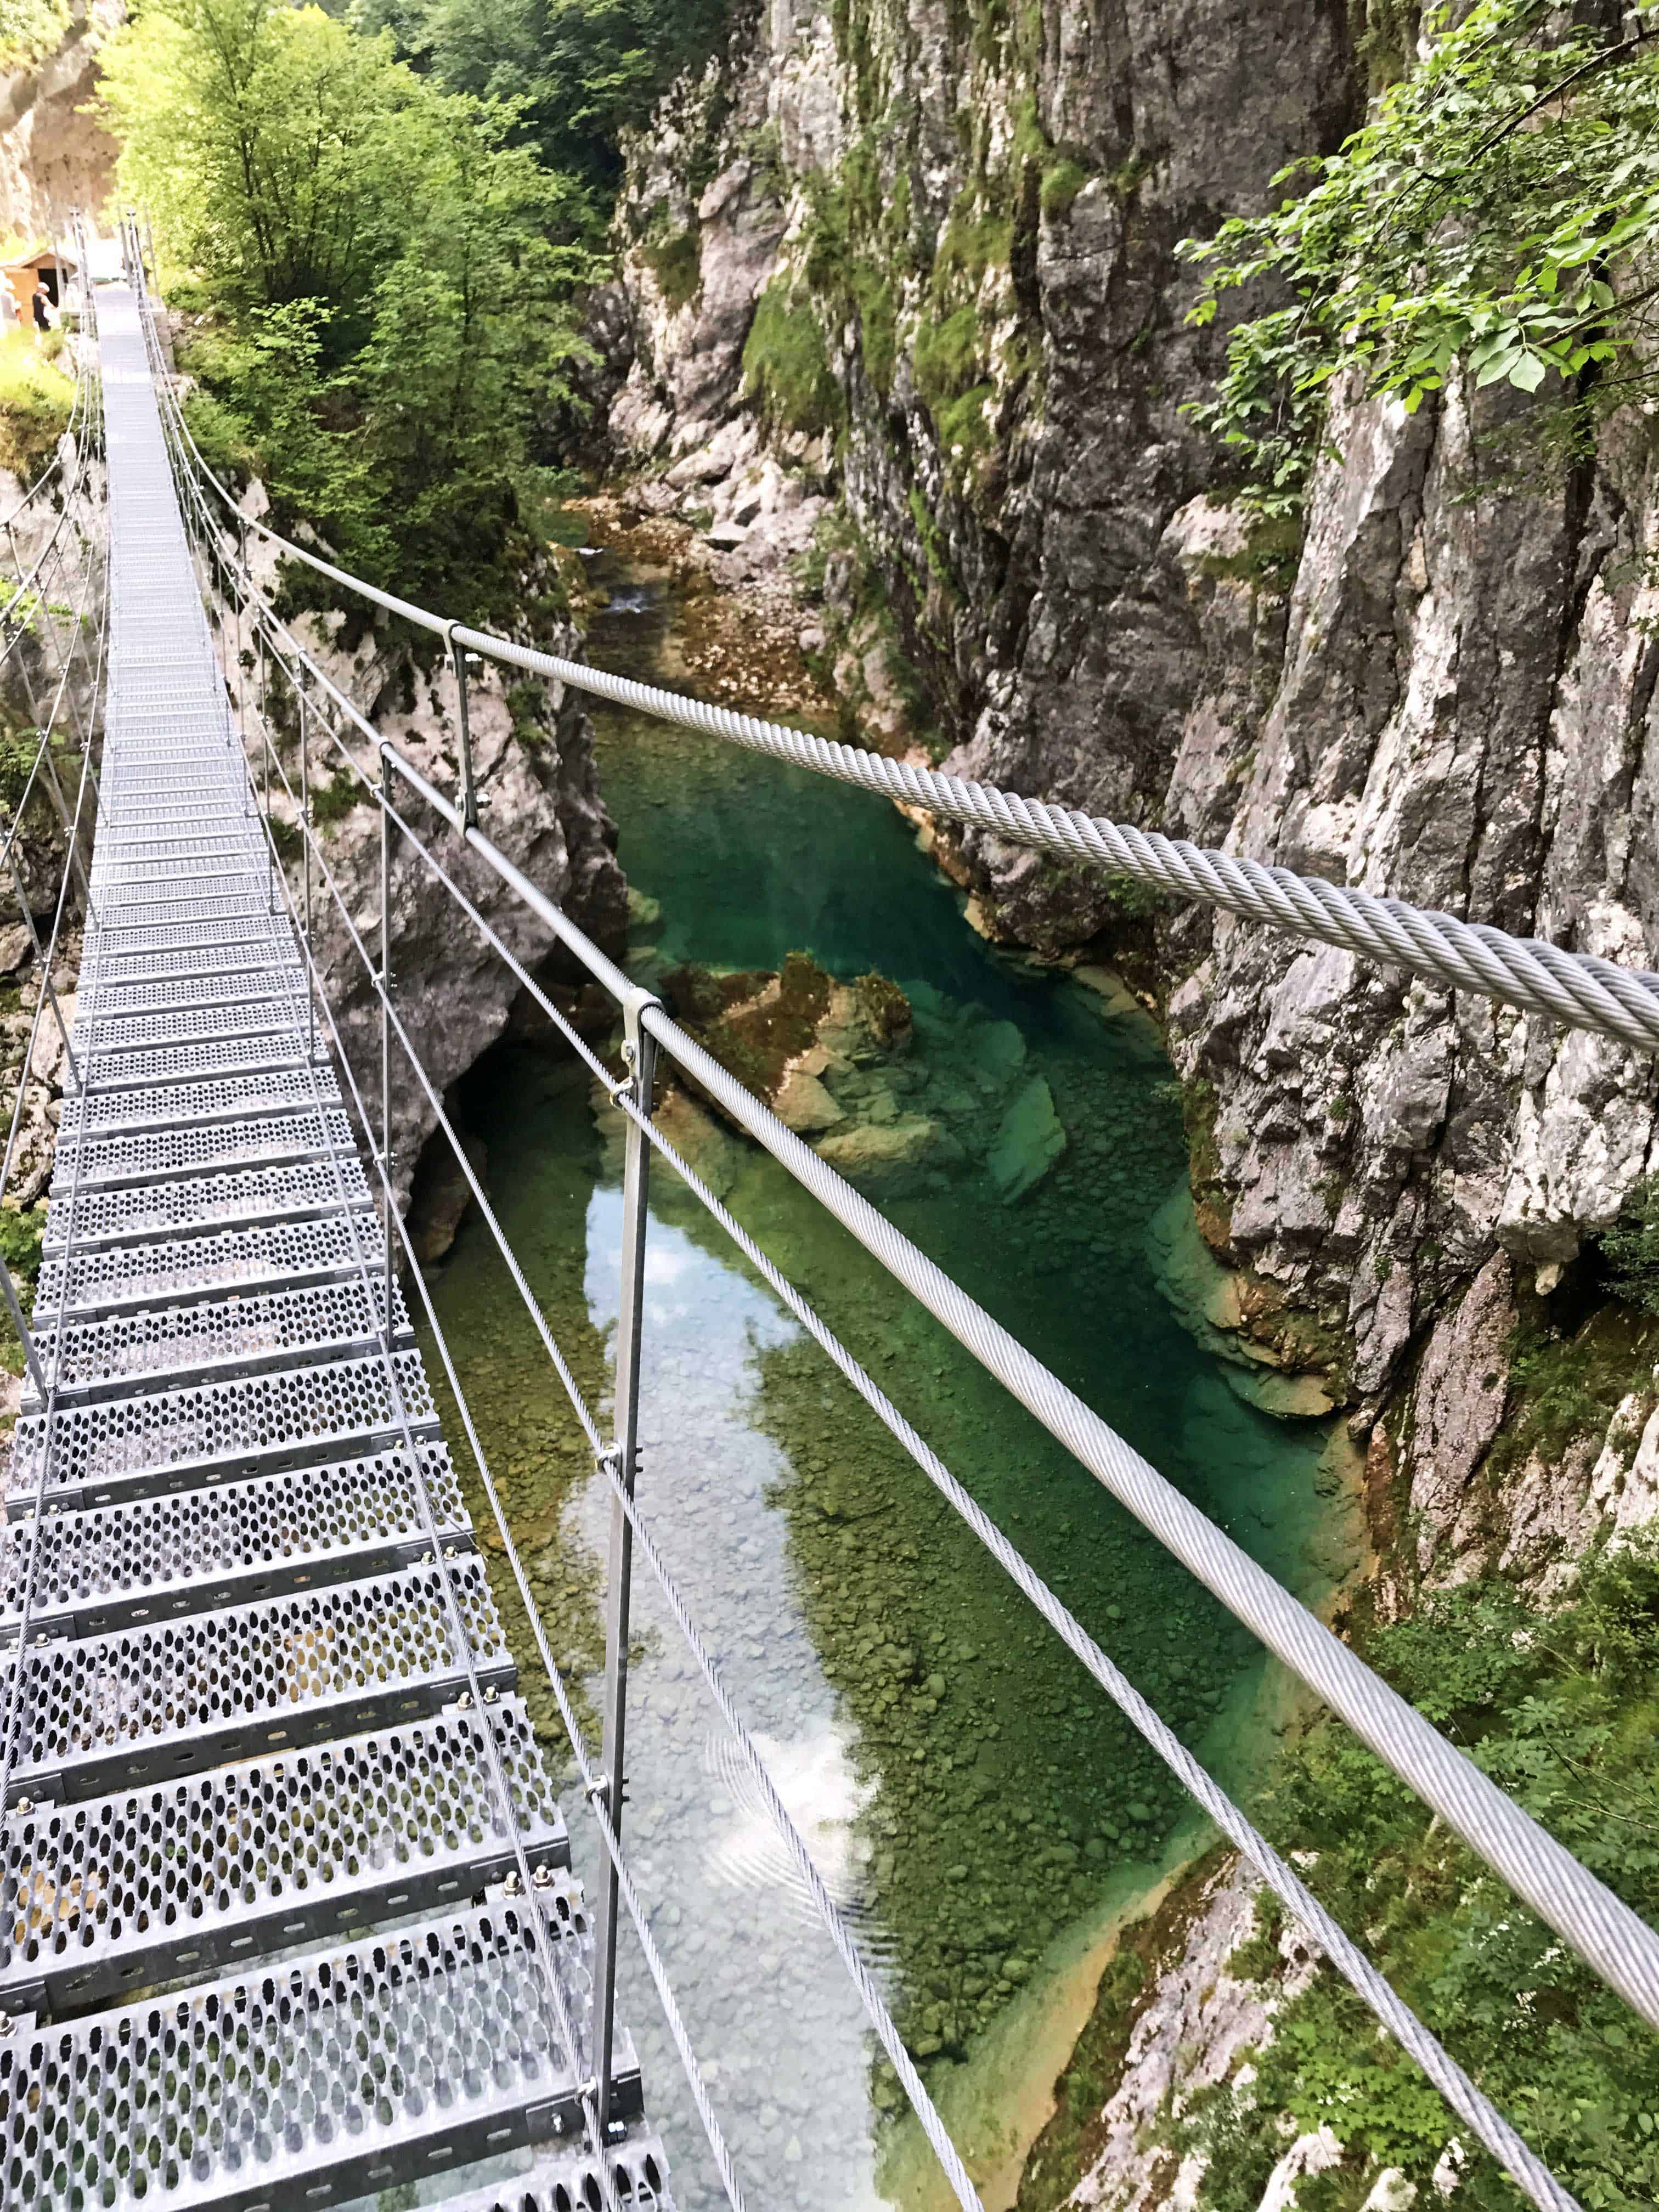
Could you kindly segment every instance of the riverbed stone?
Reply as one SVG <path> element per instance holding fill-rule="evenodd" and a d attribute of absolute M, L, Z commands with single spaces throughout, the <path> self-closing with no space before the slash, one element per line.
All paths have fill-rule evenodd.
<path fill-rule="evenodd" d="M 1050 1088 L 1043 1078 L 1034 1076 L 1021 1090 L 1003 1116 L 987 1164 L 997 1191 L 1006 1203 L 1014 1203 L 1034 1188 L 1049 1171 L 1066 1149 L 1066 1133 L 1057 1115 Z"/>
<path fill-rule="evenodd" d="M 773 1103 L 773 1109 L 787 1126 L 799 1133 L 812 1133 L 831 1128 L 846 1119 L 844 1112 L 817 1075 L 801 1065 L 791 1066 Z"/>
<path fill-rule="evenodd" d="M 954 1144 L 940 1123 L 921 1115 L 902 1115 L 884 1123 L 838 1129 L 819 1140 L 816 1147 L 820 1157 L 852 1181 L 878 1188 L 888 1188 L 909 1181 L 921 1165 Z"/>

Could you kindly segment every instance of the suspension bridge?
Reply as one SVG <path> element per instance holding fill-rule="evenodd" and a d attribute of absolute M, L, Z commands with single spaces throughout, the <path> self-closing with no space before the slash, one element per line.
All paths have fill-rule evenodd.
<path fill-rule="evenodd" d="M 86 295 L 81 337 L 82 396 L 49 502 L 58 569 L 81 579 L 70 623 L 45 612 L 43 551 L 8 610 L 5 650 L 51 644 L 59 663 L 35 765 L 64 830 L 65 859 L 23 1079 L 45 1030 L 61 1044 L 63 1097 L 43 1255 L 32 1315 L 0 1262 L 27 1370 L 0 1530 L 0 2202 L 44 2207 L 325 2207 L 416 2183 L 422 2201 L 500 2212 L 644 2211 L 670 2203 L 669 2160 L 619 2015 L 619 1939 L 629 1935 L 682 2063 L 720 2188 L 745 2203 L 708 2074 L 682 2016 L 625 1850 L 629 1594 L 641 1568 L 658 1586 L 935 2152 L 954 2197 L 977 2205 L 975 2185 L 813 1862 L 635 1496 L 648 1174 L 654 1160 L 684 1182 L 1107 1696 L 1111 1698 L 1444 2095 L 1456 2121 L 1548 2212 L 1575 2202 L 672 1147 L 653 1119 L 665 1059 L 708 1092 L 1653 2027 L 1659 2027 L 1659 1939 L 669 1019 L 483 833 L 467 724 L 473 656 L 635 706 L 1078 859 L 1651 1049 L 1659 1042 L 1659 980 L 890 763 L 491 637 L 370 587 L 250 518 L 202 462 L 162 357 L 136 229 L 125 234 L 127 283 Z M 584 1401 L 398 1010 L 388 942 L 392 849 L 413 855 L 605 1085 L 627 1130 L 617 1366 L 610 1425 Z M 585 1741 L 395 1200 L 392 1100 L 411 1083 L 465 1177 L 611 1492 L 600 1742 Z M 308 655 L 255 576 L 251 537 L 436 638 L 459 688 L 459 787 L 436 789 Z M 574 1878 L 562 1806 L 528 1715 L 453 1456 L 464 1445 L 559 1711 L 604 1870 L 590 1897 Z M 597 1055 L 445 868 L 443 838 L 461 842 L 613 1000 L 624 1039 L 618 1064 Z M 313 818 L 310 752 L 319 745 L 379 811 L 379 945 L 354 921 Z M 343 1049 L 313 950 L 314 909 L 329 906 L 379 1014 L 379 1065 L 365 1075 Z M 424 1319 L 462 1433 L 445 1435 L 414 1324 Z M 84 937 L 74 1003 L 53 988 L 66 913 Z M 293 771 L 271 740 L 274 686 L 300 731 Z M 300 854 L 283 866 L 273 799 L 300 830 Z M 33 931 L 15 848 L 20 805 L 4 850 Z M 64 740 L 83 696 L 102 726 Z M 72 811 L 57 757 L 76 758 Z"/>

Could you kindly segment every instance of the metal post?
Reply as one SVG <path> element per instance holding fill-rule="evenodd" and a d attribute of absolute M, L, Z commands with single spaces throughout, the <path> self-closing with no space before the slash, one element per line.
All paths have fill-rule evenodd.
<path fill-rule="evenodd" d="M 313 915 L 311 837 L 311 807 L 309 797 L 307 707 L 303 664 L 293 681 L 298 703 L 301 781 L 301 823 L 302 847 L 304 932 L 308 964 L 313 948 Z M 308 1054 L 314 1060 L 316 1048 L 314 989 L 308 980 L 307 992 L 308 1018 Z"/>
<path fill-rule="evenodd" d="M 462 782 L 462 812 L 465 830 L 478 827 L 479 816 L 471 735 L 466 652 L 457 644 L 452 623 L 447 635 L 458 693 L 458 717 Z"/>
<path fill-rule="evenodd" d="M 392 1128 L 391 1094 L 391 1037 L 390 997 L 392 988 L 390 905 L 391 890 L 391 768 L 386 747 L 380 750 L 380 1078 L 385 1216 L 386 1311 L 390 1326 L 395 1273 L 395 1241 Z"/>
<path fill-rule="evenodd" d="M 275 874 L 276 864 L 271 808 L 270 775 L 272 746 L 268 726 L 262 721 L 263 748 L 262 752 L 264 783 L 264 813 L 267 829 L 266 839 L 269 913 L 273 916 L 278 912 Z"/>
<path fill-rule="evenodd" d="M 248 586 L 246 518 L 239 515 L 239 566 L 236 643 L 236 691 L 239 734 L 245 749 L 246 740 L 246 677 L 244 666 L 244 619 Z"/>
<path fill-rule="evenodd" d="M 630 1500 L 635 1493 L 639 1450 L 638 1425 L 645 1249 L 647 1222 L 649 1142 L 630 1118 L 626 1128 L 613 1458 L 621 1483 Z M 619 1500 L 613 1498 L 610 1535 L 600 1793 L 613 1832 L 620 1837 L 625 1788 L 627 1676 L 630 1620 L 632 1528 Z M 603 2128 L 610 2129 L 613 2079 L 616 1972 L 620 1901 L 616 1863 L 608 1856 L 596 1929 L 592 2027 L 598 2113 Z M 642 1114 L 653 1111 L 655 1046 L 639 1020 L 642 1006 L 656 1002 L 642 992 L 625 1003 L 624 1058 L 631 1069 L 631 1096 Z"/>

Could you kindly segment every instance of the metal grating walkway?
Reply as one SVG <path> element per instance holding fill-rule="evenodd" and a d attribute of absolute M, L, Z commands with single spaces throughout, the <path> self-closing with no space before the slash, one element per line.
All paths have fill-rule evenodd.
<path fill-rule="evenodd" d="M 27 1389 L 0 1499 L 0 1692 L 17 1717 L 0 1865 L 0 2202 L 27 2208 L 317 2208 L 479 2160 L 456 2205 L 668 2207 L 665 2160 L 641 2119 L 638 2070 L 622 2040 L 617 2136 L 605 2188 L 579 2140 L 591 2075 L 592 1937 L 558 1807 L 525 1709 L 400 1295 L 388 1285 L 382 1232 L 327 1055 L 310 1046 L 305 967 L 275 884 L 186 544 L 134 301 L 124 289 L 100 295 L 110 510 L 110 647 L 102 792 L 88 928 L 34 1321 L 46 1390 Z"/>

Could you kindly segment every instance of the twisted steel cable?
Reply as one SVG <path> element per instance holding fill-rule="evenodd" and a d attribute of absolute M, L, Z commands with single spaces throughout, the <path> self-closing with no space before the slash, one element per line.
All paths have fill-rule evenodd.
<path fill-rule="evenodd" d="M 675 1025 L 654 1008 L 644 1018 L 655 1039 L 756 1137 L 1236 1614 L 1326 1701 L 1651 2025 L 1659 2026 L 1659 1937 L 1370 1670 L 1342 1644 Z M 1647 1049 L 1659 1046 L 1659 976 L 1338 885 L 1105 821 L 738 714 L 447 622 L 370 586 L 243 516 L 240 519 L 289 556 L 459 647 L 1073 861 L 1100 866 L 1143 884 Z M 388 745 L 381 745 L 402 773 L 559 934 L 572 941 L 580 933 Z M 228 506 L 234 504 L 195 455 L 197 465 Z"/>
<path fill-rule="evenodd" d="M 1307 940 L 1324 943 L 1648 1050 L 1659 1049 L 1659 974 L 1638 970 L 1387 898 L 1024 797 L 715 706 L 459 626 L 453 635 L 464 647 L 667 721 L 708 734 L 1068 861 L 1094 865 L 1171 896 L 1211 905 Z"/>
<path fill-rule="evenodd" d="M 168 390 L 175 426 L 195 471 L 239 521 L 276 549 L 362 599 L 459 647 L 684 727 L 696 730 L 1071 862 L 1094 865 L 1173 896 L 1188 899 L 1462 989 L 1650 1051 L 1659 1049 L 1659 975 L 1401 902 L 1206 848 L 901 761 L 608 672 L 462 625 L 365 582 L 247 515 L 207 465 Z"/>

